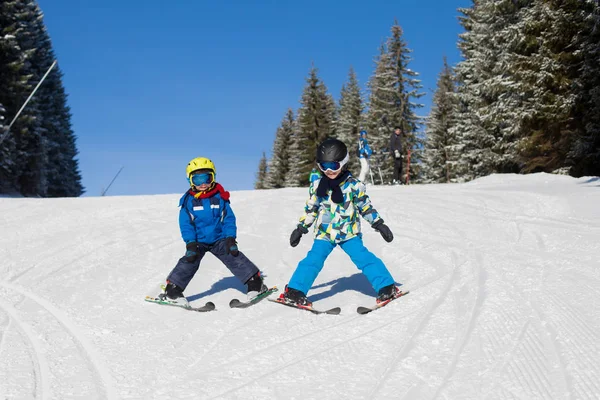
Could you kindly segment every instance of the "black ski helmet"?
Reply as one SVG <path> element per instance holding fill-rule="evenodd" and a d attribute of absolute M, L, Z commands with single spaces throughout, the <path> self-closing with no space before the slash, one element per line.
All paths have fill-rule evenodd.
<path fill-rule="evenodd" d="M 341 141 L 337 139 L 333 138 L 327 138 L 318 146 L 317 150 L 316 161 L 319 162 L 341 162 L 345 160 L 348 155 L 348 151 L 346 145 Z"/>

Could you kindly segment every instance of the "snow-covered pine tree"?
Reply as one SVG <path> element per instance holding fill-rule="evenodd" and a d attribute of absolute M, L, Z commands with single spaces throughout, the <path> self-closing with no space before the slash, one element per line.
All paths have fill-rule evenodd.
<path fill-rule="evenodd" d="M 39 100 L 39 108 L 47 141 L 48 160 L 47 161 L 48 197 L 77 197 L 84 193 L 77 159 L 76 138 L 72 129 L 70 109 L 67 105 L 67 98 L 62 81 L 62 73 L 58 65 L 52 70 L 36 94 Z M 36 53 L 37 63 L 40 67 L 38 73 L 43 74 L 50 66 L 54 59 L 54 54 L 49 37 L 44 26 L 40 24 L 39 36 L 43 45 Z"/>
<path fill-rule="evenodd" d="M 21 72 L 24 67 L 22 54 L 14 35 L 16 28 L 12 20 L 14 4 L 10 2 L 0 2 L 0 102 L 4 107 L 4 117 L 12 119 L 19 109 L 18 100 L 26 89 L 24 73 Z M 11 133 L 7 134 L 4 130 L 0 139 L 0 193 L 18 193 L 16 155 L 16 141 L 14 133 L 20 129 L 22 125 L 15 125 Z M 10 121 L 5 121 L 7 130 Z"/>
<path fill-rule="evenodd" d="M 586 56 L 584 38 L 589 31 L 589 22 L 594 10 L 590 8 L 591 2 L 575 0 L 534 0 L 532 6 L 522 11 L 519 31 L 521 38 L 520 45 L 515 55 L 515 78 L 522 81 L 521 94 L 526 106 L 527 114 L 522 123 L 522 135 L 526 138 L 522 147 L 522 152 L 525 162 L 524 172 L 568 172 L 575 162 L 572 150 L 577 147 L 577 138 L 586 131 L 582 123 L 585 112 L 582 106 L 577 107 L 578 101 L 583 98 L 586 86 L 581 79 L 582 66 Z"/>
<path fill-rule="evenodd" d="M 424 178 L 424 182 L 444 183 L 457 182 L 457 166 L 460 155 L 457 140 L 451 132 L 454 122 L 454 113 L 456 109 L 455 82 L 452 68 L 448 65 L 446 57 L 444 57 L 442 70 L 438 77 L 436 90 L 433 97 L 432 108 L 426 124 L 426 142 L 424 154 Z"/>
<path fill-rule="evenodd" d="M 292 155 L 291 159 L 292 163 L 286 186 L 307 186 L 309 182 L 309 175 L 316 162 L 316 148 L 322 140 L 335 134 L 335 103 L 324 84 L 317 75 L 317 69 L 313 66 L 310 71 L 301 99 L 301 106 L 298 110 L 296 124 L 296 131 L 293 137 L 291 149 Z"/>
<path fill-rule="evenodd" d="M 258 171 L 256 175 L 256 179 L 254 187 L 256 189 L 266 189 L 266 182 L 268 166 L 265 152 L 263 152 L 261 158 L 259 162 Z"/>
<path fill-rule="evenodd" d="M 295 125 L 295 120 L 293 111 L 290 107 L 287 111 L 278 128 L 277 128 L 271 156 L 268 166 L 268 170 L 265 184 L 266 188 L 280 188 L 285 187 L 285 183 L 290 171 L 290 148 Z"/>
<path fill-rule="evenodd" d="M 412 60 L 411 53 L 412 53 L 403 37 L 403 30 L 396 19 L 391 29 L 392 34 L 386 43 L 395 79 L 394 88 L 396 108 L 400 111 L 399 120 L 397 115 L 391 115 L 394 124 L 400 124 L 403 128 L 405 145 L 402 150 L 406 153 L 411 150 L 410 165 L 411 181 L 418 181 L 420 177 L 420 167 L 425 139 L 420 131 L 424 119 L 416 115 L 416 110 L 425 106 L 417 100 L 426 94 L 419 91 L 422 87 L 421 82 L 418 78 L 419 74 L 411 69 L 409 65 Z M 404 171 L 408 173 L 408 164 Z"/>
<path fill-rule="evenodd" d="M 459 21 L 466 31 L 460 35 L 459 46 L 464 60 L 458 63 L 455 70 L 459 84 L 457 94 L 457 123 L 453 132 L 461 140 L 463 160 L 461 175 L 467 179 L 483 176 L 496 172 L 518 172 L 520 168 L 518 153 L 520 127 L 523 111 L 522 88 L 519 81 L 514 79 L 512 55 L 520 39 L 517 26 L 522 9 L 528 7 L 533 0 L 476 0 L 471 8 L 458 9 L 463 15 Z"/>
<path fill-rule="evenodd" d="M 383 156 L 382 152 L 389 150 L 390 137 L 393 131 L 394 123 L 388 116 L 395 112 L 395 106 L 394 85 L 395 81 L 393 72 L 390 67 L 389 55 L 386 50 L 384 45 L 381 45 L 378 57 L 375 60 L 375 71 L 368 81 L 367 85 L 369 89 L 368 108 L 366 115 L 366 124 L 369 137 L 370 147 L 380 155 L 375 157 Z M 393 161 L 387 152 L 384 161 L 381 166 L 381 171 L 384 176 L 384 181 L 387 182 L 391 181 Z"/>
<path fill-rule="evenodd" d="M 0 101 L 4 104 L 9 115 L 14 116 L 25 101 L 35 86 L 37 77 L 32 58 L 39 45 L 36 35 L 36 25 L 40 15 L 35 3 L 30 0 L 10 0 L 0 2 L 0 44 L 2 55 L 0 59 L 1 79 Z M 11 128 L 11 132 L 0 146 L 3 181 L 10 191 L 35 196 L 46 196 L 47 184 L 44 168 L 47 158 L 46 144 L 43 131 L 40 125 L 40 117 L 37 99 L 33 98 Z"/>
<path fill-rule="evenodd" d="M 364 107 L 359 84 L 354 70 L 351 66 L 348 76 L 348 81 L 342 87 L 339 105 L 339 109 L 337 123 L 337 137 L 347 145 L 350 154 L 348 166 L 349 170 L 357 174 L 359 169 L 359 161 L 356 152 L 358 147 L 359 135 L 363 121 L 363 113 Z"/>
<path fill-rule="evenodd" d="M 394 126 L 401 125 L 405 133 L 403 150 L 406 154 L 410 148 L 412 158 L 418 166 L 420 157 L 419 153 L 423 147 L 424 139 L 418 132 L 422 122 L 420 117 L 416 115 L 415 110 L 424 106 L 416 101 L 425 94 L 418 91 L 422 86 L 417 78 L 418 73 L 409 68 L 411 50 L 403 38 L 403 32 L 396 20 L 391 29 L 392 34 L 380 49 L 380 53 L 376 60 L 375 72 L 368 82 L 370 92 L 367 116 L 367 124 L 370 134 L 370 142 L 375 150 L 379 151 L 389 148 L 389 143 Z M 382 172 L 386 181 L 390 181 L 393 162 L 392 157 L 387 157 L 387 161 L 382 165 Z M 414 164 L 411 168 L 413 174 L 418 171 L 418 167 L 413 170 Z"/>
<path fill-rule="evenodd" d="M 578 37 L 581 43 L 581 55 L 583 59 L 578 80 L 579 93 L 577 99 L 575 119 L 580 125 L 578 135 L 569 156 L 574 164 L 571 173 L 575 176 L 600 176 L 600 6 L 597 0 L 585 0 L 578 3 L 581 8 L 580 13 L 584 18 Z"/>

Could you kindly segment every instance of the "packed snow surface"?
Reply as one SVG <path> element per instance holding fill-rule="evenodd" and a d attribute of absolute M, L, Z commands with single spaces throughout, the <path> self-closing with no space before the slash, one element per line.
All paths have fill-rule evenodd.
<path fill-rule="evenodd" d="M 208 254 L 185 294 L 194 306 L 213 300 L 218 311 L 201 314 L 145 302 L 144 296 L 158 293 L 160 285 L 185 250 L 177 225 L 179 195 L 54 199 L 0 198 L 0 399 L 481 399 L 600 399 L 600 179 L 539 175 L 495 175 L 465 184 L 368 187 L 372 202 L 396 236 L 389 244 L 365 223 L 363 227 L 365 244 L 386 263 L 397 282 L 412 293 L 365 317 L 356 313 L 357 306 L 373 306 L 375 293 L 346 255 L 337 248 L 331 255 L 309 294 L 316 308 L 342 307 L 340 316 L 316 315 L 265 301 L 247 309 L 229 309 L 229 300 L 244 297 L 245 289 L 216 258 Z M 312 235 L 305 235 L 297 248 L 289 247 L 289 236 L 301 214 L 307 194 L 306 188 L 232 192 L 232 205 L 237 216 L 239 248 L 263 270 L 267 284 L 283 288 L 312 244 Z"/>

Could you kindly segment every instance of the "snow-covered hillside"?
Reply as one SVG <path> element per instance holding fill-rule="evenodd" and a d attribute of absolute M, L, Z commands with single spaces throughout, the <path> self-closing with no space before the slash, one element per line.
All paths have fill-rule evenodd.
<path fill-rule="evenodd" d="M 0 198 L 0 399 L 499 399 L 600 399 L 600 179 L 537 174 L 492 176 L 466 184 L 369 188 L 372 201 L 396 236 L 390 244 L 365 225 L 365 244 L 385 262 L 398 282 L 412 293 L 365 317 L 356 314 L 356 306 L 373 304 L 375 292 L 342 251 L 335 249 L 309 295 L 318 308 L 341 306 L 341 316 L 315 315 L 265 301 L 246 310 L 228 309 L 230 298 L 243 296 L 243 288 L 215 258 L 208 254 L 186 293 L 194 306 L 212 300 L 218 311 L 202 314 L 143 302 L 145 295 L 154 294 L 185 249 L 177 225 L 179 195 L 61 199 Z M 263 270 L 268 284 L 283 287 L 312 244 L 308 234 L 296 249 L 287 242 L 303 207 L 307 189 L 233 192 L 232 205 L 237 215 L 240 249 Z"/>

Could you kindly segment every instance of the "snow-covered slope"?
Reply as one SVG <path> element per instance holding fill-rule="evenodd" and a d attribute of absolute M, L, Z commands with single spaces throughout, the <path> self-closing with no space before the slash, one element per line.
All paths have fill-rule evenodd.
<path fill-rule="evenodd" d="M 318 307 L 342 306 L 341 316 L 317 316 L 265 301 L 247 310 L 228 309 L 230 298 L 243 296 L 243 288 L 214 257 L 207 255 L 185 295 L 196 305 L 209 299 L 217 304 L 217 312 L 200 314 L 143 302 L 145 294 L 154 294 L 185 249 L 179 235 L 177 220 L 179 195 L 61 199 L 0 198 L 0 399 L 383 399 L 600 399 L 600 180 L 539 174 L 491 176 L 467 184 L 369 188 L 371 199 L 396 236 L 390 245 L 368 226 L 364 228 L 366 245 L 386 263 L 396 279 L 412 293 L 374 313 L 359 317 L 355 307 L 374 303 L 373 290 L 342 251 L 333 252 L 309 295 Z M 287 242 L 303 207 L 307 189 L 278 190 L 233 192 L 231 201 L 238 218 L 240 248 L 263 270 L 268 284 L 283 287 L 312 244 L 308 234 L 296 249 Z"/>

